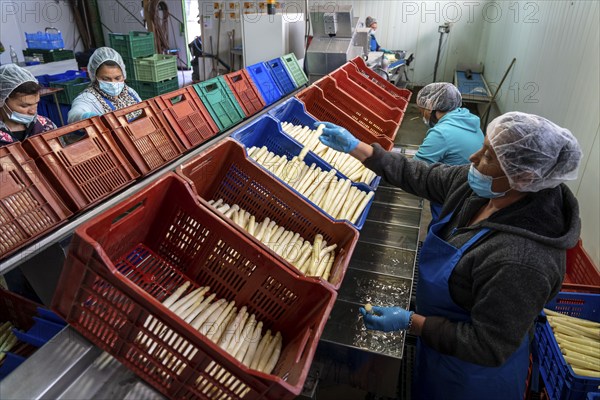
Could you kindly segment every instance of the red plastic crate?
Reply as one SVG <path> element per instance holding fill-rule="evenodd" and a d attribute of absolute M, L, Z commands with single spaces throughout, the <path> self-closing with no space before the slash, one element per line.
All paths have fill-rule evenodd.
<path fill-rule="evenodd" d="M 201 101 L 196 94 L 192 87 L 186 87 L 152 98 L 149 101 L 154 110 L 160 117 L 164 119 L 163 124 L 171 127 L 175 132 L 185 148 L 190 149 L 196 147 L 217 134 L 219 129 Z"/>
<path fill-rule="evenodd" d="M 322 89 L 324 96 L 328 100 L 338 108 L 377 135 L 389 136 L 393 141 L 403 117 L 403 113 L 399 110 L 395 110 L 391 109 L 381 102 L 376 99 L 370 102 L 361 103 L 360 99 L 365 97 L 360 94 L 354 92 L 339 84 L 331 76 L 326 76 L 313 84 Z"/>
<path fill-rule="evenodd" d="M 165 395 L 174 399 L 208 398 L 291 399 L 301 392 L 320 337 L 336 297 L 335 291 L 316 282 L 296 275 L 280 265 L 267 253 L 200 203 L 185 182 L 175 174 L 170 173 L 125 201 L 80 226 L 75 232 L 53 302 L 53 309 L 86 338 L 112 355 Z M 283 348 L 278 362 L 272 374 L 261 373 L 246 367 L 163 306 L 161 302 L 187 280 L 193 282 L 188 292 L 200 286 L 207 286 L 219 298 L 235 301 L 238 307 L 244 305 L 264 323 L 263 330 L 282 331 Z M 237 387 L 226 386 L 210 373 L 225 371 L 240 382 Z M 160 336 L 152 332 L 149 319 L 159 321 L 170 335 Z M 161 359 L 147 349 L 153 342 L 165 353 Z M 181 352 L 190 348 L 195 350 L 185 355 Z"/>
<path fill-rule="evenodd" d="M 583 292 L 600 294 L 600 273 L 589 255 L 583 247 L 582 241 L 580 239 L 578 244 L 571 249 L 567 250 L 567 257 L 566 272 L 561 290 L 569 292 Z"/>
<path fill-rule="evenodd" d="M 358 238 L 358 232 L 348 223 L 332 220 L 306 202 L 291 190 L 272 177 L 260 167 L 248 159 L 244 148 L 232 139 L 227 139 L 188 162 L 180 166 L 177 171 L 191 186 L 194 192 L 198 194 L 201 202 L 210 208 L 208 201 L 222 198 L 225 203 L 232 205 L 236 204 L 255 216 L 257 221 L 262 221 L 267 217 L 286 229 L 298 233 L 306 240 L 313 240 L 316 234 L 321 234 L 329 245 L 336 243 L 336 260 L 332 268 L 329 281 L 322 282 L 338 290 L 342 282 Z M 298 269 L 281 257 L 229 219 L 223 216 L 224 219 L 295 273 L 299 273 Z"/>
<path fill-rule="evenodd" d="M 72 215 L 72 214 L 42 175 L 35 163 L 26 153 L 19 142 L 0 148 L 0 260 L 44 233 L 52 229 Z"/>
<path fill-rule="evenodd" d="M 23 147 L 33 157 L 44 176 L 58 193 L 72 212 L 77 212 L 106 198 L 119 189 L 127 185 L 139 176 L 123 155 L 108 130 L 98 116 L 53 130 L 30 138 L 23 142 Z M 68 145 L 64 145 L 64 139 L 71 135 L 85 135 L 77 141 Z"/>
<path fill-rule="evenodd" d="M 361 57 L 357 57 L 349 61 L 355 65 L 358 71 L 365 76 L 375 83 L 389 92 L 394 96 L 404 98 L 408 102 L 413 94 L 410 90 L 397 87 L 378 74 L 366 65 L 365 61 Z M 347 64 L 341 67 L 342 69 L 346 69 Z"/>
<path fill-rule="evenodd" d="M 236 99 L 241 106 L 247 116 L 251 116 L 261 110 L 265 107 L 265 103 L 257 88 L 253 83 L 247 71 L 245 69 L 227 74 L 224 76 L 227 83 L 231 89 Z"/>
<path fill-rule="evenodd" d="M 101 117 L 113 132 L 115 139 L 126 156 L 141 174 L 145 175 L 162 166 L 182 154 L 184 149 L 169 124 L 163 123 L 151 106 L 150 101 L 143 101 L 134 105 L 105 114 Z"/>
<path fill-rule="evenodd" d="M 377 135 L 365 126 L 342 111 L 338 109 L 335 105 L 325 98 L 322 89 L 316 86 L 311 86 L 296 95 L 296 97 L 303 102 L 307 112 L 316 119 L 322 121 L 326 121 L 334 123 L 345 128 L 360 140 L 368 144 L 379 143 L 385 150 L 391 150 L 394 146 L 392 139 L 382 135 Z"/>
<path fill-rule="evenodd" d="M 391 108 L 397 108 L 404 112 L 406 111 L 409 102 L 406 98 L 395 96 L 385 89 L 377 84 L 361 73 L 358 70 L 354 64 L 349 63 L 330 74 L 337 82 L 347 82 L 347 86 L 351 83 L 361 87 L 371 95 L 380 100 Z"/>

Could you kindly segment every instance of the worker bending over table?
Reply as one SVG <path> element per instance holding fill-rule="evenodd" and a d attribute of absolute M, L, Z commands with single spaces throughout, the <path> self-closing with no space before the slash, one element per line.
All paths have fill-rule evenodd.
<path fill-rule="evenodd" d="M 398 307 L 373 307 L 371 313 L 360 307 L 367 329 L 386 331 L 406 330 L 418 337 L 413 396 L 418 399 L 524 399 L 531 343 L 536 318 L 545 306 L 560 290 L 566 267 L 566 250 L 577 244 L 581 226 L 578 203 L 572 192 L 563 182 L 576 179 L 582 154 L 579 144 L 571 132 L 539 116 L 511 111 L 494 119 L 488 126 L 483 147 L 470 157 L 471 165 L 427 164 L 384 149 L 378 144 L 366 145 L 345 129 L 327 122 L 320 141 L 336 150 L 349 153 L 388 182 L 410 193 L 443 204 L 440 220 L 431 226 L 420 253 L 415 312 Z"/>

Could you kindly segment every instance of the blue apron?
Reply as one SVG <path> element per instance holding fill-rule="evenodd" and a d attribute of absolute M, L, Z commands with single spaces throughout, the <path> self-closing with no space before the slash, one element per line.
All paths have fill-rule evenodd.
<path fill-rule="evenodd" d="M 112 102 L 105 96 L 102 95 L 102 97 L 111 109 L 113 111 L 117 110 L 116 109 L 116 108 Z M 141 99 L 138 97 L 134 96 L 132 92 L 128 89 L 128 93 L 131 97 L 135 99 L 139 102 L 141 102 Z M 133 119 L 128 119 L 128 122 L 130 122 L 136 118 L 131 118 Z"/>
<path fill-rule="evenodd" d="M 501 367 L 485 367 L 461 360 L 453 356 L 444 355 L 426 345 L 419 339 L 417 346 L 417 354 L 415 380 L 412 391 L 413 399 L 434 400 L 441 399 L 456 400 L 479 399 L 523 400 L 529 364 L 529 338 L 526 334 L 521 345 Z M 421 250 L 419 262 L 419 279 L 417 287 L 417 312 L 424 316 L 441 316 L 455 322 L 471 320 L 469 312 L 455 304 L 450 295 L 448 283 L 450 275 L 466 250 L 491 230 L 485 227 L 460 248 L 456 248 L 440 238 L 438 234 L 443 226 L 450 220 L 452 212 L 440 221 L 432 225 Z"/>

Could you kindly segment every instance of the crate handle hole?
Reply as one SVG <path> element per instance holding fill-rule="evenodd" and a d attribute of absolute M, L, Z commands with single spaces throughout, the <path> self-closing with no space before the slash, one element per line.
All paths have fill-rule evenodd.
<path fill-rule="evenodd" d="M 205 87 L 206 91 L 209 92 L 213 92 L 211 91 L 217 90 L 217 84 L 213 83 L 211 84 L 210 84 L 206 86 Z"/>
<path fill-rule="evenodd" d="M 64 148 L 74 144 L 80 141 L 89 137 L 87 130 L 82 129 L 67 133 L 63 135 L 58 138 L 60 145 Z"/>
<path fill-rule="evenodd" d="M 184 96 L 183 95 L 180 95 L 173 97 L 169 99 L 172 105 L 176 104 L 184 100 Z"/>
<path fill-rule="evenodd" d="M 233 82 L 238 82 L 242 80 L 242 79 L 241 75 L 238 75 L 234 76 L 231 78 Z"/>
<path fill-rule="evenodd" d="M 129 215 L 133 213 L 140 208 L 145 205 L 145 200 L 142 200 L 131 207 L 125 211 L 116 216 L 111 223 L 113 225 Z"/>

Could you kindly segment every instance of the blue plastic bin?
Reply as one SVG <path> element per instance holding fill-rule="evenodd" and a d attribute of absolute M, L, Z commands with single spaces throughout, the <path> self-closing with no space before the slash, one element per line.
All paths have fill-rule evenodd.
<path fill-rule="evenodd" d="M 268 68 L 264 62 L 261 62 L 247 67 L 245 67 L 258 90 L 265 101 L 266 105 L 272 104 L 282 98 L 283 94 L 274 80 Z"/>
<path fill-rule="evenodd" d="M 280 58 L 276 58 L 271 60 L 270 60 L 265 63 L 269 70 L 276 84 L 283 94 L 288 94 L 294 91 L 297 87 L 293 79 L 288 72 L 284 64 Z"/>
<path fill-rule="evenodd" d="M 232 134 L 231 137 L 242 144 L 247 148 L 255 146 L 258 147 L 266 146 L 272 152 L 277 155 L 285 155 L 289 159 L 300 154 L 303 147 L 282 132 L 278 121 L 268 115 L 264 115 L 257 120 Z M 310 166 L 313 162 L 324 171 L 329 171 L 332 169 L 330 165 L 326 163 L 312 152 L 308 152 L 303 161 Z M 372 203 L 372 198 L 355 224 L 350 223 L 359 231 L 363 226 Z M 278 177 L 276 178 L 289 187 L 300 197 L 304 199 L 322 212 L 331 219 L 336 220 L 318 206 L 290 186 Z M 370 190 L 367 185 L 354 183 L 351 185 L 364 192 L 368 192 Z M 337 171 L 336 176 L 338 179 L 346 177 Z M 270 171 L 266 171 L 274 176 Z"/>
<path fill-rule="evenodd" d="M 540 362 L 540 372 L 549 396 L 551 400 L 584 400 L 589 398 L 588 393 L 600 393 L 600 378 L 594 378 L 577 375 L 565 360 L 554 336 L 551 327 L 547 322 L 536 324 L 534 344 Z M 593 294 L 573 292 L 561 292 L 552 301 L 547 304 L 546 308 L 563 314 L 596 322 L 600 322 L 600 294 Z"/>
<path fill-rule="evenodd" d="M 312 128 L 317 120 L 308 114 L 306 113 L 303 102 L 294 97 L 292 97 L 274 108 L 267 113 L 280 122 L 287 122 L 295 125 L 308 126 Z M 365 189 L 374 190 L 377 188 L 381 180 L 381 176 L 376 176 L 370 184 L 362 183 L 357 183 L 358 186 L 364 186 Z M 281 133 L 297 144 L 302 145 L 292 137 L 283 132 Z M 326 165 L 332 166 L 323 160 Z"/>
<path fill-rule="evenodd" d="M 44 75 L 40 75 L 35 77 L 38 81 L 40 85 L 48 87 L 50 83 L 59 81 L 68 80 L 72 80 L 78 78 L 87 78 L 87 73 L 84 71 L 73 70 L 69 70 L 63 73 L 50 75 L 46 74 Z"/>
<path fill-rule="evenodd" d="M 64 48 L 64 43 L 61 31 L 56 33 L 43 32 L 29 33 L 25 33 L 27 45 L 28 48 L 34 49 L 38 49 L 51 50 L 60 49 Z"/>

